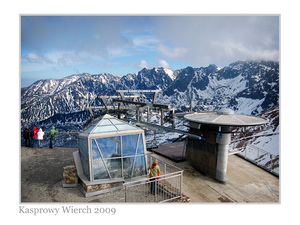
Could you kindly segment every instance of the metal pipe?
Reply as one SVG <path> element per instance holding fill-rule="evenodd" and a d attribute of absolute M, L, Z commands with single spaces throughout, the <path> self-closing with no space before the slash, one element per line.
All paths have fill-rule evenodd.
<path fill-rule="evenodd" d="M 180 196 L 182 199 L 182 195 L 183 181 L 183 171 L 181 171 L 180 182 Z"/>
<path fill-rule="evenodd" d="M 143 134 L 139 134 L 137 143 L 135 151 L 134 159 L 132 167 L 131 175 L 131 179 L 132 178 L 134 170 L 136 159 L 138 147 L 139 146 L 140 136 Z M 123 171 L 123 168 L 122 169 Z"/>
<path fill-rule="evenodd" d="M 159 181 L 161 181 L 165 179 L 168 179 L 180 176 L 182 175 L 181 173 L 183 172 L 179 171 L 177 172 L 172 173 L 165 175 L 159 176 Z M 140 184 L 140 183 L 149 181 L 152 178 L 144 178 L 146 179 L 141 179 L 136 181 L 126 182 L 123 184 L 126 186 L 128 186 L 132 187 Z M 136 183 L 138 184 L 135 184 Z"/>
<path fill-rule="evenodd" d="M 151 129 L 163 129 L 167 131 L 174 132 L 186 135 L 197 139 L 201 141 L 202 139 L 203 141 L 203 137 L 198 135 L 192 134 L 188 132 L 181 130 L 175 129 L 170 127 L 166 127 L 154 124 L 144 122 L 140 122 L 132 120 L 130 121 L 135 122 L 137 126 L 143 126 L 147 127 Z"/>
<path fill-rule="evenodd" d="M 125 186 L 125 202 L 129 201 L 127 199 L 127 190 L 128 192 L 127 188 L 129 187 Z"/>
<path fill-rule="evenodd" d="M 118 99 L 113 99 L 113 103 L 117 102 L 121 103 L 125 103 L 137 105 L 142 106 L 142 107 L 148 105 L 146 103 L 142 102 L 138 102 L 126 100 L 120 99 L 122 100 Z"/>

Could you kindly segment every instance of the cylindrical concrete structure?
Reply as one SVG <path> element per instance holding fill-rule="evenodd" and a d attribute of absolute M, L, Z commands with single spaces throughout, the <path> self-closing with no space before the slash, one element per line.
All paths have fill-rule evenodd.
<path fill-rule="evenodd" d="M 183 116 L 189 121 L 190 131 L 202 136 L 204 137 L 196 143 L 192 138 L 188 139 L 186 158 L 191 164 L 200 170 L 206 172 L 213 177 L 219 182 L 224 183 L 226 182 L 226 176 L 228 160 L 228 152 L 231 139 L 232 128 L 237 127 L 259 126 L 267 123 L 269 121 L 260 117 L 237 114 L 236 115 L 232 109 L 222 109 L 216 112 L 203 112 L 190 114 Z M 215 151 L 211 151 L 213 146 L 215 147 Z M 216 135 L 215 139 L 212 135 Z"/>
<path fill-rule="evenodd" d="M 226 181 L 226 176 L 228 159 L 228 155 L 229 145 L 231 141 L 231 134 L 229 133 L 217 133 L 216 138 L 216 142 L 218 145 L 218 155 L 217 159 L 216 176 L 216 180 L 221 183 L 225 183 Z"/>

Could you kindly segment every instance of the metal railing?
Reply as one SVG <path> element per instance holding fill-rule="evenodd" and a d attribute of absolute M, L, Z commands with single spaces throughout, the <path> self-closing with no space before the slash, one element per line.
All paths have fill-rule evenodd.
<path fill-rule="evenodd" d="M 124 182 L 125 194 L 125 202 L 160 202 L 160 203 L 169 201 L 183 197 L 182 196 L 183 172 L 181 169 L 168 163 L 158 159 L 158 164 L 160 167 L 160 173 L 159 177 L 153 178 L 146 178 L 130 182 Z M 154 159 L 154 157 L 147 155 L 148 165 L 151 165 Z"/>
<path fill-rule="evenodd" d="M 234 135 L 230 147 L 228 154 L 235 154 L 254 164 L 267 171 L 277 176 L 279 176 L 279 155 L 275 155 L 260 148 L 254 145 L 248 143 L 247 138 L 248 137 L 242 137 L 242 139 L 240 135 Z M 255 137 L 262 137 L 267 136 L 269 135 L 259 135 Z M 253 137 L 255 136 L 250 136 Z"/>
<path fill-rule="evenodd" d="M 279 155 L 274 155 L 268 152 L 253 145 L 247 144 L 243 150 L 236 154 L 243 158 L 249 161 L 266 170 L 277 176 L 279 176 Z"/>

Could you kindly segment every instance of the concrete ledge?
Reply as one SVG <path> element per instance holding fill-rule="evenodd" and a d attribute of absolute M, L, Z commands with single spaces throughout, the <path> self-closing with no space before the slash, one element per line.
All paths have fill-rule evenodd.
<path fill-rule="evenodd" d="M 90 197 L 95 196 L 106 193 L 115 191 L 123 189 L 123 185 L 118 186 L 110 188 L 102 189 L 95 191 L 88 192 L 79 184 L 78 183 L 77 187 L 80 192 L 85 196 L 83 197 Z"/>
<path fill-rule="evenodd" d="M 62 181 L 61 180 L 62 187 L 65 188 L 72 188 L 77 187 L 78 184 L 66 184 Z"/>

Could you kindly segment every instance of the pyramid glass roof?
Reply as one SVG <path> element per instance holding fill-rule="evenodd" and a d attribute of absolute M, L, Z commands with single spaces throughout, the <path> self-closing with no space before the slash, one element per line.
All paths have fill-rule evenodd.
<path fill-rule="evenodd" d="M 131 130 L 138 130 L 140 129 L 136 127 L 117 119 L 107 114 L 99 121 L 93 124 L 83 131 L 83 133 L 88 134 L 104 133 L 109 132 L 113 132 Z"/>

